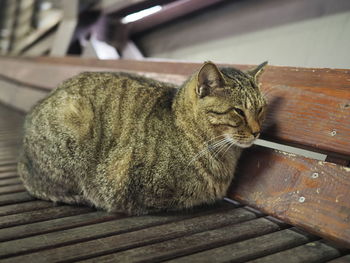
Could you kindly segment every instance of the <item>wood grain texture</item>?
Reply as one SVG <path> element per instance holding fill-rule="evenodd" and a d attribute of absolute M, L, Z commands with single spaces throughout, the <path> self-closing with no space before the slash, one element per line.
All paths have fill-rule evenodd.
<path fill-rule="evenodd" d="M 13 226 L 25 224 L 42 221 L 50 219 L 57 218 L 74 215 L 85 213 L 93 211 L 92 208 L 87 207 L 83 207 L 71 206 L 66 205 L 64 206 L 59 206 L 47 208 L 44 213 L 40 210 L 31 211 L 19 213 L 20 214 L 15 214 L 3 216 L 1 218 L 0 224 L 0 228 L 10 227 Z"/>
<path fill-rule="evenodd" d="M 6 165 L 0 166 L 0 174 L 7 172 L 12 172 L 16 173 L 17 169 L 17 164 L 13 164 L 11 165 Z"/>
<path fill-rule="evenodd" d="M 274 254 L 254 260 L 248 263 L 268 263 L 275 262 L 292 263 L 296 263 L 305 262 L 312 263 L 325 262 L 326 260 L 330 260 L 340 256 L 341 252 L 337 249 L 329 246 L 325 244 L 321 241 L 314 241 L 316 242 L 311 242 L 301 246 Z"/>
<path fill-rule="evenodd" d="M 0 195 L 0 205 L 6 205 L 19 203 L 29 201 L 35 200 L 35 198 L 31 196 L 30 196 L 28 192 L 19 192 L 21 193 L 16 193 L 6 194 Z"/>
<path fill-rule="evenodd" d="M 119 220 L 58 232 L 46 234 L 39 237 L 34 237 L 13 241 L 4 242 L 0 251 L 0 257 L 14 255 L 35 250 L 56 246 L 59 244 L 73 244 L 69 246 L 60 247 L 18 257 L 8 258 L 12 261 L 23 262 L 57 262 L 63 259 L 67 261 L 82 259 L 88 256 L 109 252 L 113 252 L 172 239 L 178 237 L 221 227 L 255 218 L 254 214 L 241 208 L 227 210 L 207 215 L 186 219 L 186 216 L 181 215 L 175 216 L 149 216 L 125 218 L 124 221 Z M 138 223 L 140 230 L 132 231 L 133 221 Z M 103 235 L 111 235 L 104 238 Z M 94 240 L 87 241 L 89 238 Z"/>
<path fill-rule="evenodd" d="M 190 254 L 234 242 L 245 240 L 256 236 L 270 233 L 281 229 L 280 226 L 264 218 L 259 218 L 257 219 L 216 229 L 195 234 L 150 245 L 132 249 L 121 252 L 93 258 L 85 261 L 86 262 L 106 263 L 110 262 L 158 262 L 169 259 Z"/>
<path fill-rule="evenodd" d="M 255 147 L 244 153 L 240 162 L 236 177 L 229 192 L 229 197 L 241 201 L 291 224 L 301 227 L 319 235 L 342 242 L 348 246 L 350 246 L 350 169 L 345 167 L 330 163 L 318 161 L 294 155 L 262 148 L 260 147 Z"/>
<path fill-rule="evenodd" d="M 336 152 L 348 157 L 350 156 L 350 70 L 282 67 L 268 66 L 261 80 L 262 84 L 262 90 L 266 95 L 269 102 L 269 109 L 263 132 L 265 138 L 316 148 L 328 152 Z M 200 67 L 200 63 L 169 62 L 159 61 L 135 61 L 125 60 L 103 61 L 91 59 L 65 58 L 34 58 L 30 59 L 2 58 L 0 65 L 0 74 L 34 88 L 41 89 L 53 89 L 62 81 L 83 71 L 126 71 L 135 72 L 161 80 L 180 84 L 192 73 Z M 243 69 L 251 67 L 246 65 L 230 65 Z"/>
<path fill-rule="evenodd" d="M 121 216 L 114 214 L 109 214 L 105 212 L 99 211 L 94 211 L 90 213 L 86 213 L 75 215 L 69 215 L 65 217 L 57 218 L 58 219 L 51 218 L 48 220 L 34 223 L 30 223 L 23 225 L 16 226 L 0 229 L 0 240 L 1 242 L 18 239 L 35 235 L 45 234 L 48 233 L 77 227 L 104 222 L 115 219 Z"/>
<path fill-rule="evenodd" d="M 0 187 L 0 195 L 4 194 L 8 194 L 13 193 L 22 192 L 26 191 L 26 190 L 22 184 L 16 184 L 18 185 L 1 186 Z"/>
<path fill-rule="evenodd" d="M 330 261 L 327 262 L 329 263 L 349 263 L 350 261 L 350 255 L 345 255 L 347 256 L 344 256 L 334 259 Z"/>
<path fill-rule="evenodd" d="M 7 186 L 11 185 L 22 184 L 22 182 L 19 178 L 19 177 L 16 176 L 16 177 L 2 179 L 0 176 L 0 186 Z"/>
<path fill-rule="evenodd" d="M 208 250 L 184 257 L 180 257 L 175 259 L 163 262 L 189 262 L 193 263 L 198 262 L 198 263 L 215 262 L 242 262 L 281 251 L 282 250 L 295 247 L 306 243 L 314 239 L 314 237 L 301 234 L 289 229 L 284 230 L 265 235 L 239 242 Z"/>
<path fill-rule="evenodd" d="M 0 206 L 0 216 L 8 215 L 26 212 L 29 211 L 40 210 L 46 208 L 54 207 L 56 205 L 52 202 L 43 201 L 39 200 L 35 200 L 37 201 L 32 201 L 16 204 L 8 205 L 4 206 Z"/>
<path fill-rule="evenodd" d="M 16 171 L 10 171 L 6 172 L 0 173 L 0 179 L 1 181 L 15 179 L 20 177 L 18 176 Z"/>

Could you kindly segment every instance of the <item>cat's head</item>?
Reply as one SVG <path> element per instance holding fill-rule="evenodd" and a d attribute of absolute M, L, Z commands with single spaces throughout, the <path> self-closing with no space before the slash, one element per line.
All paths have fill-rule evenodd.
<path fill-rule="evenodd" d="M 191 86 L 195 89 L 196 103 L 194 103 L 196 115 L 197 118 L 201 118 L 201 123 L 214 134 L 217 136 L 223 135 L 236 145 L 242 147 L 249 147 L 260 134 L 263 120 L 264 120 L 266 108 L 266 102 L 261 93 L 259 87 L 259 77 L 267 63 L 265 62 L 253 69 L 245 72 L 232 68 L 218 68 L 213 62 L 206 62 L 195 76 L 195 82 Z"/>

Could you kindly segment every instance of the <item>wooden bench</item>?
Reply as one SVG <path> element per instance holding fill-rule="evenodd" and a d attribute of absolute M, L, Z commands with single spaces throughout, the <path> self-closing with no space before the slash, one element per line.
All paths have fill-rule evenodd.
<path fill-rule="evenodd" d="M 16 173 L 16 158 L 20 145 L 21 129 L 24 113 L 0 105 L 0 262 L 71 262 L 75 261 L 102 262 L 157 262 L 162 261 L 185 262 L 300 262 L 350 262 L 350 230 L 350 70 L 312 69 L 269 66 L 262 78 L 262 89 L 269 102 L 269 110 L 262 138 L 272 141 L 327 155 L 326 162 L 258 146 L 254 146 L 245 152 L 240 163 L 236 178 L 228 194 L 228 199 L 213 206 L 197 208 L 192 211 L 137 217 L 106 213 L 89 208 L 54 204 L 32 198 L 27 194 Z M 179 84 L 201 64 L 195 63 L 148 61 L 101 61 L 92 59 L 66 58 L 35 58 L 31 59 L 0 57 L 0 101 L 23 112 L 27 111 L 36 101 L 45 96 L 63 80 L 83 71 L 128 71 Z M 234 65 L 245 70 L 247 65 Z"/>

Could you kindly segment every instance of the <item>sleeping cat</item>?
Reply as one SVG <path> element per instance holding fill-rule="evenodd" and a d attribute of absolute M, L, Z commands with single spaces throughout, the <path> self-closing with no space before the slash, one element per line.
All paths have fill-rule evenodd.
<path fill-rule="evenodd" d="M 266 103 L 258 87 L 258 77 L 267 63 L 264 63 L 252 70 L 245 72 L 232 68 L 219 68 L 211 62 L 207 62 L 180 87 L 139 76 L 126 73 L 83 73 L 66 81 L 33 108 L 26 118 L 24 130 L 23 149 L 18 166 L 18 170 L 27 190 L 34 196 L 42 199 L 71 204 L 84 204 L 114 212 L 124 212 L 130 214 L 144 214 L 164 210 L 178 210 L 205 203 L 211 203 L 224 197 L 233 177 L 237 161 L 243 148 L 250 146 L 259 135 L 265 112 Z"/>

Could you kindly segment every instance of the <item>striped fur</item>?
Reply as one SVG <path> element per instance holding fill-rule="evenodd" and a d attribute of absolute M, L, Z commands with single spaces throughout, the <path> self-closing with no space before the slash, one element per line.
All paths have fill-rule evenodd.
<path fill-rule="evenodd" d="M 260 129 L 265 103 L 255 82 L 254 75 L 233 69 L 225 68 L 219 71 L 213 63 L 207 62 L 180 87 L 135 75 L 124 73 L 83 73 L 64 82 L 46 98 L 37 104 L 27 116 L 24 129 L 23 150 L 17 170 L 30 194 L 42 199 L 73 204 L 86 204 L 114 212 L 125 212 L 129 214 L 143 214 L 164 210 L 175 210 L 188 208 L 204 203 L 210 203 L 224 196 L 233 177 L 235 166 L 243 147 L 248 147 L 255 138 L 252 134 Z M 240 116 L 234 109 L 238 107 L 244 111 L 245 117 Z M 205 90 L 206 94 L 198 95 L 199 89 Z"/>

